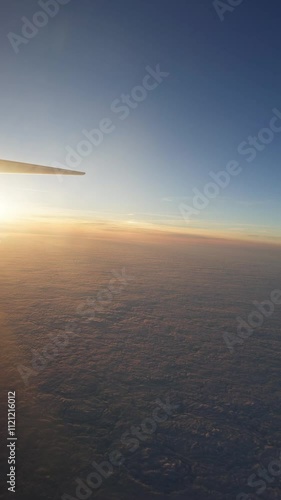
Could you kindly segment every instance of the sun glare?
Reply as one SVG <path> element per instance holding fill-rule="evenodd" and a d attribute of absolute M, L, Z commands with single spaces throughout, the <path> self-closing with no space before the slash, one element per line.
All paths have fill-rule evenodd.
<path fill-rule="evenodd" d="M 17 219 L 19 219 L 23 212 L 22 207 L 17 203 L 13 200 L 12 200 L 7 197 L 3 197 L 3 194 L 0 199 L 0 221 L 6 222 L 13 221 Z"/>

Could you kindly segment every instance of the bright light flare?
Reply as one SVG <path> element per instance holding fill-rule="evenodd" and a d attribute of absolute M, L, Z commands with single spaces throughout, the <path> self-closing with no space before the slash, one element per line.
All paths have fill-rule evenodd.
<path fill-rule="evenodd" d="M 22 205 L 6 195 L 1 194 L 0 192 L 0 221 L 3 222 L 7 222 L 14 221 L 20 219 L 23 214 L 24 210 Z"/>

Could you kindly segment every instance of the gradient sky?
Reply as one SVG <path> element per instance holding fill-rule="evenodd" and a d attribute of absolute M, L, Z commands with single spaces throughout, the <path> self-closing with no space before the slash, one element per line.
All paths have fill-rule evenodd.
<path fill-rule="evenodd" d="M 280 32 L 281 2 L 244 1 L 221 22 L 210 0 L 149 0 L 72 0 L 32 39 L 19 47 L 19 53 L 15 54 L 7 37 L 10 31 L 21 35 L 23 15 L 30 19 L 40 8 L 37 1 L 4 0 L 1 15 L 1 78 L 0 157 L 55 166 L 65 162 L 67 145 L 75 148 L 82 138 L 82 130 L 96 128 L 103 118 L 111 118 L 116 128 L 78 167 L 88 174 L 80 178 L 68 178 L 24 176 L 1 176 L 0 197 L 0 214 L 7 205 L 23 213 L 79 216 L 84 215 L 107 219 L 188 227 L 179 210 L 180 203 L 192 204 L 193 188 L 203 189 L 210 180 L 208 173 L 224 169 L 230 160 L 238 160 L 244 171 L 232 180 L 229 186 L 198 215 L 193 217 L 189 226 L 194 228 L 226 230 L 263 237 L 280 237 L 281 132 L 250 164 L 236 151 L 239 144 L 268 125 L 273 115 L 272 108 L 281 109 Z M 111 110 L 112 102 L 142 83 L 147 64 L 154 68 L 157 64 L 170 75 L 123 122 Z"/>

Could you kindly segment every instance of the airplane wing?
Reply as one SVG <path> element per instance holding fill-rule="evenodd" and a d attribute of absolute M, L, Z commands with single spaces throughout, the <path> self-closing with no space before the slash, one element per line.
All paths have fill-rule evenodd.
<path fill-rule="evenodd" d="M 52 167 L 48 167 L 40 165 L 36 165 L 17 162 L 6 160 L 0 160 L 0 174 L 35 174 L 68 175 L 85 175 L 85 172 L 64 169 L 60 168 Z"/>

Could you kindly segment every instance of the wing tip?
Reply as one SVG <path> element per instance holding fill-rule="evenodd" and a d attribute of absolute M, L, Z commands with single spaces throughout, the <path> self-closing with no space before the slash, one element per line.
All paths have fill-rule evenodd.
<path fill-rule="evenodd" d="M 39 175 L 41 174 L 64 175 L 85 175 L 86 173 L 82 171 L 72 170 L 64 168 L 57 167 L 53 167 L 41 165 L 36 165 L 28 163 L 17 162 L 9 160 L 0 160 L 0 174 L 35 174 Z"/>
<path fill-rule="evenodd" d="M 83 176 L 86 175 L 86 172 L 74 170 L 63 169 L 61 168 L 51 167 L 54 171 L 54 173 L 65 175 Z"/>

